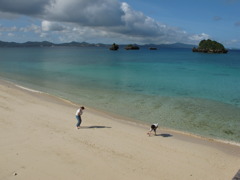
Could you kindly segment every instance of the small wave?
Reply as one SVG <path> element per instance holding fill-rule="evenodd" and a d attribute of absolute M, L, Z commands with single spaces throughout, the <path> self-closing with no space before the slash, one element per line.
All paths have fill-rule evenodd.
<path fill-rule="evenodd" d="M 24 87 L 19 85 L 14 85 L 17 87 L 31 92 L 39 93 L 43 93 L 43 92 L 32 89 Z"/>

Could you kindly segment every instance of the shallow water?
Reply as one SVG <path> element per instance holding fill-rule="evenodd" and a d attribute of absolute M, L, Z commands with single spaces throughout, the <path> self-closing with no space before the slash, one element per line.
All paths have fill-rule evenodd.
<path fill-rule="evenodd" d="M 77 103 L 85 105 L 101 110 L 118 114 L 123 116 L 150 123 L 157 122 L 162 126 L 192 133 L 208 137 L 240 142 L 240 57 L 240 51 L 231 51 L 227 54 L 206 54 L 192 53 L 190 49 L 162 49 L 155 51 L 150 51 L 146 49 L 141 49 L 138 51 L 131 51 L 119 50 L 117 52 L 102 48 L 67 48 L 59 47 L 57 48 L 0 48 L 0 76 L 15 83 L 31 88 L 59 96 Z"/>

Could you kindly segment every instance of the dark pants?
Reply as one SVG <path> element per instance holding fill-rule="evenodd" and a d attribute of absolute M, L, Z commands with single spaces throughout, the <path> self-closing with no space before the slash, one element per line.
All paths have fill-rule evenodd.
<path fill-rule="evenodd" d="M 151 131 L 154 131 L 156 135 L 156 129 L 159 128 L 154 125 L 151 125 Z"/>
<path fill-rule="evenodd" d="M 77 115 L 76 118 L 78 122 L 77 122 L 76 126 L 79 127 L 82 121 L 81 118 L 82 117 Z"/>

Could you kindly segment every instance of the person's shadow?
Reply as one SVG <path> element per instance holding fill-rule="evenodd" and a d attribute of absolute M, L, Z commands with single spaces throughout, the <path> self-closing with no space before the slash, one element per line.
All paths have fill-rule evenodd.
<path fill-rule="evenodd" d="M 100 128 L 98 129 L 103 128 L 110 128 L 112 127 L 104 126 L 83 126 L 79 129 L 89 129 Z"/>
<path fill-rule="evenodd" d="M 166 134 L 158 134 L 155 136 L 161 136 L 167 138 L 168 137 L 172 137 L 174 135 L 168 134 L 164 133 Z"/>

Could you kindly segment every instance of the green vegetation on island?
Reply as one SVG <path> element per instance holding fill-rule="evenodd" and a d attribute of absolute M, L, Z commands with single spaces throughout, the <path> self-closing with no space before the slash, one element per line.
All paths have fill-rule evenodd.
<path fill-rule="evenodd" d="M 226 53 L 228 52 L 222 44 L 215 41 L 213 41 L 209 39 L 207 40 L 202 40 L 199 44 L 198 48 L 195 48 L 195 47 L 191 50 L 194 52 L 212 53 Z"/>
<path fill-rule="evenodd" d="M 137 45 L 133 45 L 132 44 L 128 45 L 124 48 L 127 50 L 139 50 L 140 49 Z"/>
<path fill-rule="evenodd" d="M 117 44 L 113 43 L 111 47 L 108 49 L 112 50 L 116 50 L 115 51 L 119 49 L 119 46 Z"/>

